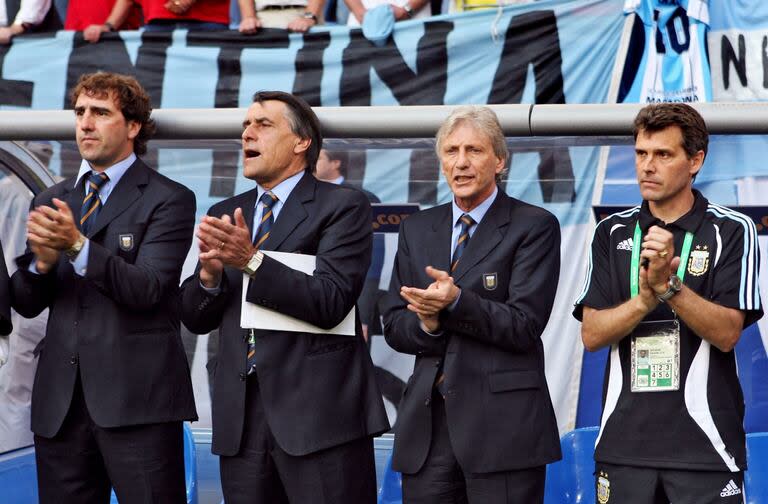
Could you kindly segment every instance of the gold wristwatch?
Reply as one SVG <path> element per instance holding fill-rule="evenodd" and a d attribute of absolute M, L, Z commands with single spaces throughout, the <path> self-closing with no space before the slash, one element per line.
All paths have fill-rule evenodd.
<path fill-rule="evenodd" d="M 70 260 L 74 260 L 79 254 L 84 246 L 86 238 L 80 233 L 78 237 L 73 245 L 69 248 L 65 250 L 65 254 Z"/>

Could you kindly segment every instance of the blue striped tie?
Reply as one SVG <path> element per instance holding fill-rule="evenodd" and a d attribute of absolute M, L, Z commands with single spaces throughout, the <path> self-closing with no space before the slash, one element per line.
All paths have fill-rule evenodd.
<path fill-rule="evenodd" d="M 455 271 L 458 265 L 460 259 L 469 241 L 469 229 L 476 223 L 469 214 L 464 214 L 459 218 L 460 222 L 460 228 L 459 237 L 453 253 L 451 265 L 451 272 Z"/>
<path fill-rule="evenodd" d="M 261 197 L 259 201 L 263 206 L 263 210 L 261 220 L 253 241 L 254 247 L 258 250 L 268 238 L 274 221 L 274 217 L 272 208 L 279 198 L 267 190 Z M 247 374 L 254 373 L 256 366 L 255 334 L 250 330 L 248 338 L 247 361 Z"/>
<path fill-rule="evenodd" d="M 99 195 L 99 188 L 110 179 L 105 173 L 90 172 L 87 181 L 87 187 L 90 189 L 84 199 L 81 209 L 81 213 L 80 226 L 83 234 L 88 236 L 89 232 L 97 217 L 102 205 Z"/>

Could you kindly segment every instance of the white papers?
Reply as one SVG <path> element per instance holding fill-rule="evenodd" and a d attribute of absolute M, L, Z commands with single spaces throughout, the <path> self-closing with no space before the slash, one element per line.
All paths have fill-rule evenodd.
<path fill-rule="evenodd" d="M 0 336 L 0 368 L 8 361 L 10 351 L 9 348 L 9 340 L 10 336 Z"/>
<path fill-rule="evenodd" d="M 313 333 L 346 335 L 355 336 L 355 308 L 353 307 L 341 323 L 332 329 L 323 329 L 311 324 L 250 302 L 246 301 L 246 295 L 251 278 L 244 273 L 241 306 L 241 327 L 246 328 Z M 263 251 L 263 253 L 293 269 L 312 275 L 316 266 L 316 257 L 312 255 L 299 254 L 270 251 Z"/>

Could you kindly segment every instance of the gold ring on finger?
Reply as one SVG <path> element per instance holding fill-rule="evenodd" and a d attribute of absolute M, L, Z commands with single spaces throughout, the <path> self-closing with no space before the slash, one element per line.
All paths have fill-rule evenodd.
<path fill-rule="evenodd" d="M 221 249 L 223 249 L 225 244 L 224 243 L 222 240 L 219 244 L 218 248 Z"/>
<path fill-rule="evenodd" d="M 659 252 L 659 257 L 663 258 L 667 257 L 668 253 L 668 251 L 666 250 L 662 250 L 664 251 Z"/>

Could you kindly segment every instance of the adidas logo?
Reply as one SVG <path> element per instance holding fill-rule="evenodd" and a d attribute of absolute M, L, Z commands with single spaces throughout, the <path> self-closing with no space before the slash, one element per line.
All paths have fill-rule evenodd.
<path fill-rule="evenodd" d="M 735 483 L 731 478 L 728 484 L 724 487 L 720 493 L 720 497 L 727 497 L 742 494 L 741 490 Z"/>
<path fill-rule="evenodd" d="M 615 248 L 618 250 L 626 250 L 631 251 L 633 247 L 633 239 L 630 237 L 618 243 L 617 247 Z"/>

